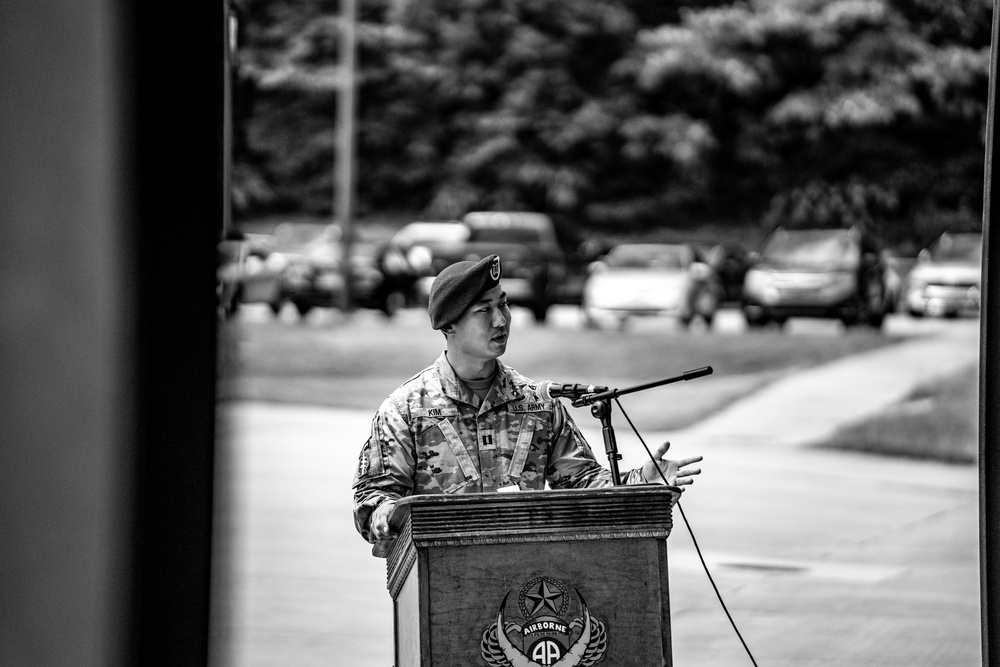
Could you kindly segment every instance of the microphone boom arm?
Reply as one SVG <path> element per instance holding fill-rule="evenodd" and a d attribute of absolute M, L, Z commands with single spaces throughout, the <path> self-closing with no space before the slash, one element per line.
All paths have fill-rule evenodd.
<path fill-rule="evenodd" d="M 656 381 L 623 389 L 610 389 L 606 391 L 587 394 L 576 399 L 571 403 L 575 407 L 581 407 L 601 401 L 613 399 L 625 395 L 645 390 L 680 381 L 685 381 L 712 374 L 714 369 L 710 366 L 686 371 L 679 375 Z"/>
<path fill-rule="evenodd" d="M 685 381 L 712 374 L 713 370 L 710 366 L 700 368 L 687 371 L 679 375 L 656 381 L 623 389 L 613 389 L 584 395 L 572 401 L 573 407 L 580 407 L 591 404 L 591 412 L 594 417 L 599 419 L 602 425 L 602 434 L 614 485 L 618 486 L 622 485 L 618 461 L 622 458 L 618 451 L 616 438 L 611 420 L 612 408 L 612 399 L 616 399 L 620 396 L 680 381 Z"/>

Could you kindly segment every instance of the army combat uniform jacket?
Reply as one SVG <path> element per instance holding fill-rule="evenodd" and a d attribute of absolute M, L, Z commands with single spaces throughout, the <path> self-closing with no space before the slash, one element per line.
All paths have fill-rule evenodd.
<path fill-rule="evenodd" d="M 444 352 L 435 363 L 406 382 L 383 402 L 372 421 L 371 434 L 362 450 L 353 482 L 355 524 L 362 536 L 373 542 L 369 529 L 370 514 L 383 501 L 416 494 L 491 492 L 514 484 L 522 490 L 543 490 L 547 481 L 552 489 L 612 486 L 611 472 L 600 465 L 561 401 L 542 399 L 537 392 L 537 384 L 500 362 L 490 390 L 483 401 L 456 376 Z M 625 475 L 625 483 L 644 483 L 638 468 Z"/>

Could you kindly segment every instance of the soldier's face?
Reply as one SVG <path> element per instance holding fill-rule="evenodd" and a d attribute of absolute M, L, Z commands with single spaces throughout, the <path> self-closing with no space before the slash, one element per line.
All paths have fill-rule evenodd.
<path fill-rule="evenodd" d="M 510 312 L 505 291 L 499 285 L 483 293 L 478 301 L 472 304 L 452 326 L 453 332 L 449 337 L 448 350 L 479 360 L 486 360 L 498 358 L 505 352 L 509 335 L 510 321 Z"/>

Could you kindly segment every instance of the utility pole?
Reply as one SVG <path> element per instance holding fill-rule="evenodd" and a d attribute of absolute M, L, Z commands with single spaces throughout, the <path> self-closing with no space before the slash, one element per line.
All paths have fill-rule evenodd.
<path fill-rule="evenodd" d="M 234 59 L 238 45 L 237 40 L 238 18 L 231 5 L 229 0 L 223 0 L 223 104 L 222 115 L 223 139 L 222 174 L 222 204 L 223 208 L 221 236 L 225 236 L 231 229 L 232 223 L 232 176 L 233 154 L 233 91 L 232 78 Z"/>
<path fill-rule="evenodd" d="M 355 134 L 356 92 L 356 36 L 357 0 L 341 0 L 339 53 L 340 87 L 337 99 L 337 143 L 335 160 L 334 219 L 340 226 L 342 239 L 344 276 L 346 287 L 346 308 L 353 311 L 350 258 L 354 241 L 353 221 L 354 211 Z"/>

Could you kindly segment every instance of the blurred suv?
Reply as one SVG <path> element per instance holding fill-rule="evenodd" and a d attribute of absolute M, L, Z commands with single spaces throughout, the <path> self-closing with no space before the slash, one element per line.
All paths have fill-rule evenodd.
<path fill-rule="evenodd" d="M 773 322 L 781 325 L 790 317 L 839 318 L 846 326 L 865 325 L 880 328 L 891 307 L 891 299 L 886 281 L 887 268 L 882 252 L 874 238 L 855 228 L 819 229 L 794 229 L 778 228 L 769 236 L 744 279 L 742 309 L 748 325 L 754 327 Z"/>
<path fill-rule="evenodd" d="M 597 327 L 609 322 L 623 328 L 630 317 L 664 315 L 673 317 L 685 327 L 697 316 L 710 326 L 723 293 L 723 287 L 711 266 L 700 257 L 693 246 L 685 244 L 634 243 L 615 246 L 603 259 L 593 265 L 583 290 L 583 311 L 586 325 Z"/>
<path fill-rule="evenodd" d="M 914 317 L 933 316 L 953 316 L 978 313 L 980 308 L 983 237 L 981 233 L 945 233 L 918 255 L 917 262 L 908 275 L 905 290 L 905 307 L 908 313 Z"/>
<path fill-rule="evenodd" d="M 465 254 L 465 244 L 471 232 L 467 226 L 458 221 L 416 221 L 408 224 L 399 229 L 389 242 L 388 247 L 401 254 L 409 268 L 416 276 L 416 283 L 414 289 L 416 302 L 426 305 L 431 284 L 440 271 L 447 266 L 462 259 Z"/>
<path fill-rule="evenodd" d="M 417 290 L 419 275 L 402 251 L 388 243 L 359 242 L 352 244 L 350 265 L 351 269 L 350 280 L 352 303 L 359 307 L 379 310 L 390 319 L 402 309 L 420 303 Z"/>
<path fill-rule="evenodd" d="M 553 221 L 546 214 L 521 212 L 472 212 L 465 215 L 462 221 L 469 229 L 469 237 L 465 243 L 463 259 L 478 259 L 493 254 L 500 255 L 503 265 L 502 284 L 510 303 L 530 309 L 536 321 L 545 322 L 550 305 L 555 302 L 559 287 L 567 275 L 567 259 L 557 239 Z"/>

